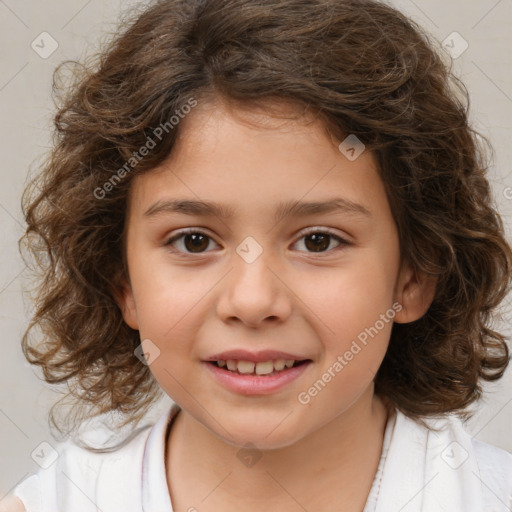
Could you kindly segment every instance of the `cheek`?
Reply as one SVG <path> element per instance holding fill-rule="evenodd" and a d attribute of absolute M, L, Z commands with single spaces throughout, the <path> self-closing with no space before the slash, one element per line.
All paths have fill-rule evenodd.
<path fill-rule="evenodd" d="M 323 345 L 323 354 L 320 362 L 323 370 L 336 374 L 331 389 L 346 389 L 349 395 L 366 386 L 374 377 L 386 352 L 396 312 L 393 308 L 393 294 L 397 263 L 390 258 L 384 258 L 379 250 L 358 251 L 357 256 L 347 261 L 345 265 L 325 273 L 317 273 L 314 280 L 315 286 L 303 286 L 297 290 L 306 306 L 310 325 L 316 326 L 316 335 Z M 332 378 L 326 374 L 326 379 Z"/>
<path fill-rule="evenodd" d="M 137 307 L 141 336 L 152 337 L 156 339 L 164 339 L 187 324 L 194 315 L 199 305 L 206 297 L 215 283 L 214 279 L 209 279 L 206 273 L 199 274 L 199 269 L 187 268 L 169 264 L 164 253 L 146 257 L 142 251 L 132 258 L 130 271 L 131 281 Z"/>
<path fill-rule="evenodd" d="M 318 375 L 309 384 L 297 398 L 299 403 L 311 407 L 310 412 L 321 417 L 331 417 L 346 410 L 368 389 L 378 370 L 386 353 L 396 312 L 392 307 L 391 297 L 385 281 L 374 281 L 373 286 L 369 288 L 361 281 L 348 278 L 336 283 L 331 283 L 331 292 L 323 295 L 321 304 L 326 305 L 319 309 L 321 321 L 316 320 L 317 336 L 321 341 L 323 351 L 319 363 Z"/>
<path fill-rule="evenodd" d="M 354 337 L 365 328 L 373 325 L 393 304 L 394 283 L 396 276 L 396 268 L 390 268 L 386 260 L 359 253 L 352 261 L 347 261 L 345 265 L 321 273 L 317 273 L 305 282 L 303 277 L 296 282 L 303 283 L 295 289 L 302 301 L 309 307 L 310 311 L 318 315 L 315 323 L 323 326 L 325 330 L 331 337 L 340 338 Z"/>

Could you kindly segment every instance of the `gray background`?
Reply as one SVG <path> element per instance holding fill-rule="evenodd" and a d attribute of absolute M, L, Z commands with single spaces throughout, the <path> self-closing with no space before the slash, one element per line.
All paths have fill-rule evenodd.
<path fill-rule="evenodd" d="M 21 291 L 28 282 L 17 249 L 17 241 L 24 229 L 19 204 L 29 167 L 36 168 L 38 160 L 50 146 L 50 128 L 52 119 L 51 80 L 52 71 L 61 60 L 82 58 L 97 47 L 101 34 L 114 29 L 120 11 L 136 2 L 115 0 L 0 0 L 0 109 L 1 115 L 0 226 L 2 238 L 0 246 L 0 318 L 2 353 L 0 363 L 0 498 L 28 474 L 39 468 L 30 455 L 41 442 L 55 444 L 47 425 L 47 410 L 57 395 L 38 379 L 21 353 L 20 341 L 32 307 Z M 424 0 L 394 0 L 393 4 L 424 26 L 440 43 L 446 39 L 453 52 L 463 49 L 463 41 L 448 35 L 456 31 L 467 41 L 468 48 L 454 60 L 454 68 L 467 86 L 471 96 L 472 116 L 475 126 L 492 140 L 496 153 L 490 176 L 496 199 L 510 237 L 511 233 L 512 199 L 512 172 L 511 128 L 512 106 L 511 50 L 512 46 L 512 0 Z M 477 438 L 512 452 L 512 368 L 501 382 L 486 387 L 486 399 L 478 404 L 475 417 L 466 425 L 466 429 Z M 40 41 L 42 32 L 48 32 L 59 45 L 50 56 L 41 57 L 31 46 L 32 41 Z M 502 328 L 510 336 L 512 315 L 507 304 L 507 322 Z M 150 417 L 157 417 L 170 401 L 164 399 Z M 47 38 L 41 53 L 52 48 Z"/>

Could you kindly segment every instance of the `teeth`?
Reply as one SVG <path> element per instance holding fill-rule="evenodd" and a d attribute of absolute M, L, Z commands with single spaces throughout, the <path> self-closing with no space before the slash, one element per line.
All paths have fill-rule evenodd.
<path fill-rule="evenodd" d="M 257 363 L 241 360 L 218 360 L 217 364 L 219 368 L 227 367 L 228 370 L 235 372 L 237 371 L 242 374 L 247 374 L 266 375 L 283 370 L 286 368 L 291 368 L 294 364 L 296 360 L 290 360 L 278 359 L 273 361 L 271 360 Z"/>
<path fill-rule="evenodd" d="M 238 365 L 237 368 L 239 373 L 248 374 L 252 373 L 254 372 L 255 364 L 254 362 L 244 361 L 238 361 Z"/>
<path fill-rule="evenodd" d="M 285 360 L 283 359 L 279 359 L 273 362 L 275 363 L 273 364 L 274 368 L 276 371 L 280 371 L 284 369 L 285 365 Z"/>
<path fill-rule="evenodd" d="M 272 361 L 269 361 L 265 362 L 260 362 L 256 363 L 255 370 L 257 375 L 264 375 L 272 373 L 274 370 L 274 365 Z"/>

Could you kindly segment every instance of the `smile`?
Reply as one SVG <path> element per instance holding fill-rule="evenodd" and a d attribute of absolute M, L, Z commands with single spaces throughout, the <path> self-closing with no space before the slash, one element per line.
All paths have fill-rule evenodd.
<path fill-rule="evenodd" d="M 304 374 L 313 363 L 311 359 L 303 360 L 287 360 L 281 359 L 255 362 L 243 360 L 233 360 L 202 361 L 218 384 L 232 392 L 243 395 L 267 395 L 279 391 Z"/>

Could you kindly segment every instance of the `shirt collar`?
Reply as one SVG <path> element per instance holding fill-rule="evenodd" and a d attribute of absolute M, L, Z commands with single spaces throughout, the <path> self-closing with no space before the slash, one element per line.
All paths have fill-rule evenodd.
<path fill-rule="evenodd" d="M 169 426 L 180 410 L 180 408 L 177 404 L 173 404 L 169 410 L 157 422 L 152 429 L 146 443 L 143 459 L 142 480 L 142 508 L 143 512 L 173 512 L 167 481 L 165 464 L 166 442 L 167 434 Z"/>

